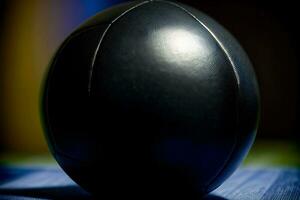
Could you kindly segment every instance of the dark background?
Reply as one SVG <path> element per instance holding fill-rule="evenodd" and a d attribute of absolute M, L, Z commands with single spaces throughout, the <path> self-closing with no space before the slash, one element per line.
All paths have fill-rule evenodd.
<path fill-rule="evenodd" d="M 3 127 L 3 119 L 2 121 L 3 115 L 2 117 L 3 110 L 2 108 L 3 104 L 2 97 L 4 94 L 2 93 L 3 89 L 3 83 L 1 80 L 1 79 L 3 75 L 3 69 L 4 67 L 2 62 L 0 61 L 0 106 L 1 104 L 0 109 L 0 153 L 1 151 L 2 153 L 4 144 L 3 146 L 4 141 L 3 141 L 1 136 L 2 136 L 4 131 L 5 131 Z M 4 28 L 3 22 L 5 18 L 6 12 L 6 1 L 0 1 L 0 27 Z M 1 46 L 3 38 L 0 30 L 0 46 Z M 1 48 L 0 51 L 0 59 L 1 61 L 3 53 L 2 55 L 3 48 Z"/>
<path fill-rule="evenodd" d="M 94 0 L 35 1 L 18 1 L 0 0 L 0 7 L 0 140 L 1 151 L 30 152 L 43 152 L 47 151 L 39 119 L 38 106 L 40 85 L 47 68 L 47 63 L 55 50 L 67 35 L 77 26 L 96 12 L 123 0 L 115 1 Z M 249 56 L 255 69 L 260 87 L 261 101 L 261 118 L 257 137 L 258 139 L 299 141 L 299 125 L 300 121 L 299 108 L 299 48 L 299 12 L 297 3 L 293 1 L 229 1 L 205 0 L 201 1 L 191 0 L 182 0 L 182 2 L 195 7 L 212 17 L 230 31 L 240 42 Z M 28 49 L 22 49 L 24 45 L 28 45 Z M 56 8 L 62 8 L 59 12 Z M 37 23 L 33 27 L 32 23 Z M 22 42 L 13 42 L 17 40 Z"/>
<path fill-rule="evenodd" d="M 265 1 L 200 1 L 185 0 L 181 1 L 198 8 L 212 17 L 224 26 L 237 38 L 248 54 L 252 62 L 256 72 L 260 87 L 261 101 L 261 119 L 258 134 L 258 138 L 282 139 L 299 139 L 298 131 L 299 115 L 299 108 L 298 104 L 299 98 L 299 50 L 299 31 L 298 27 L 299 23 L 299 12 L 295 1 L 275 1 L 271 2 Z"/>

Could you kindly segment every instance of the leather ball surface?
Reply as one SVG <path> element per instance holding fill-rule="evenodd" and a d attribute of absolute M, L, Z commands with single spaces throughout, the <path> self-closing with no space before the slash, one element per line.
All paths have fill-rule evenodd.
<path fill-rule="evenodd" d="M 148 197 L 183 197 L 192 199 L 208 193 L 220 185 L 236 169 L 248 152 L 253 142 L 257 128 L 259 107 L 258 98 L 258 88 L 254 72 L 247 56 L 233 36 L 211 18 L 194 8 L 179 3 L 158 1 L 140 1 L 119 5 L 96 15 L 73 32 L 62 44 L 52 59 L 45 84 L 42 107 L 47 139 L 52 153 L 59 164 L 70 177 L 84 188 L 96 195 L 109 197 L 126 196 L 143 198 Z"/>

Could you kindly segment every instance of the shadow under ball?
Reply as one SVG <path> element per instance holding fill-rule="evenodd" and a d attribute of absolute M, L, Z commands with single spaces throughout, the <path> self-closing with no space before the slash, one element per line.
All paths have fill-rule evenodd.
<path fill-rule="evenodd" d="M 220 185 L 236 169 L 248 152 L 253 142 L 256 131 L 259 111 L 257 82 L 249 59 L 236 40 L 225 29 L 212 19 L 201 12 L 183 4 L 165 1 L 139 1 L 120 5 L 98 14 L 86 22 L 71 34 L 63 43 L 52 60 L 44 89 L 42 109 L 48 143 L 54 157 L 67 174 L 82 187 L 96 195 L 109 197 L 126 196 L 143 198 L 148 197 L 183 197 L 192 199 L 208 193 Z"/>

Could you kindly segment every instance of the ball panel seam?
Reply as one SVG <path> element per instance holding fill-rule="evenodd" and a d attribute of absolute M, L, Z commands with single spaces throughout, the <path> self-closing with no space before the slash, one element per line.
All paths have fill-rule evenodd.
<path fill-rule="evenodd" d="M 236 113 L 237 117 L 236 124 L 236 131 L 238 130 L 239 112 L 239 106 L 240 86 L 240 81 L 238 73 L 233 61 L 228 52 L 221 42 L 211 30 L 193 14 L 183 7 L 173 2 L 166 1 L 162 0 L 154 0 L 157 1 L 164 2 L 172 5 L 184 11 L 188 14 L 203 26 L 210 34 L 216 41 L 219 46 L 222 50 L 226 57 L 230 63 L 236 79 L 237 85 L 237 96 Z M 230 154 L 225 161 L 223 166 L 220 170 L 220 171 L 216 173 L 215 177 L 211 179 L 211 180 L 206 186 L 206 190 L 210 190 L 209 188 L 214 182 L 217 178 L 227 167 L 229 163 L 229 162 L 232 158 L 236 149 L 237 139 L 237 135 L 236 135 L 234 144 L 230 153 Z"/>

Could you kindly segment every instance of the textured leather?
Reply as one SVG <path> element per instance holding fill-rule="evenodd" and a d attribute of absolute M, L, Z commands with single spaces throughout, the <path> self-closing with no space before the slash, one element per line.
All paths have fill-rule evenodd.
<path fill-rule="evenodd" d="M 77 30 L 63 43 L 50 64 L 50 69 L 45 88 L 43 107 L 48 140 L 51 150 L 61 166 L 73 179 L 85 188 L 100 195 L 116 190 L 131 194 L 139 191 L 144 195 L 159 193 L 194 196 L 205 194 L 218 186 L 235 170 L 247 153 L 253 141 L 257 127 L 258 111 L 258 89 L 254 73 L 248 57 L 234 38 L 221 26 L 203 13 L 184 5 L 166 1 L 142 1 L 131 3 L 111 9 L 92 18 Z"/>

